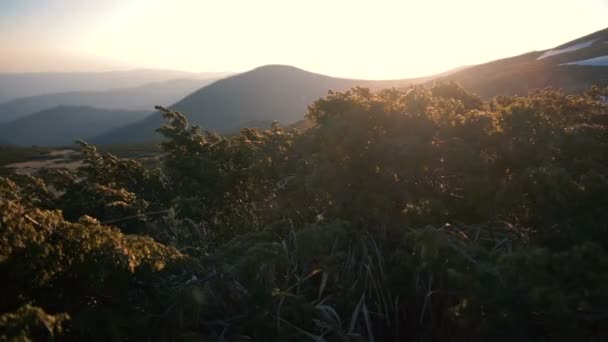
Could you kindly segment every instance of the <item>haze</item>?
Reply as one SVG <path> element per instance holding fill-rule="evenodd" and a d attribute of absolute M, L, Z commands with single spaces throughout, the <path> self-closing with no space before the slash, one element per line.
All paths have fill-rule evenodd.
<path fill-rule="evenodd" d="M 608 2 L 600 0 L 524 0 L 502 1 L 474 0 L 448 1 L 393 1 L 387 0 L 351 1 L 283 1 L 109 0 L 5 0 L 0 3 L 0 72 L 81 71 L 95 71 L 138 68 L 158 68 L 192 71 L 242 71 L 266 64 L 286 64 L 329 75 L 354 78 L 383 79 L 421 76 L 539 49 L 547 49 L 605 27 L 608 16 Z"/>

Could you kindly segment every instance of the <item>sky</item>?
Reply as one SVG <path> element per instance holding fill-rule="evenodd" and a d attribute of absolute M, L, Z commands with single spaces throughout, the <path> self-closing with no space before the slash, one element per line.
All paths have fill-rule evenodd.
<path fill-rule="evenodd" d="M 83 71 L 99 71 L 138 68 L 156 68 L 203 72 L 219 71 L 238 72 L 269 64 L 288 64 L 307 70 L 334 76 L 371 79 L 388 79 L 425 76 L 465 65 L 472 65 L 536 50 L 548 49 L 592 32 L 608 27 L 608 0 L 298 0 L 0 0 L 0 72 Z"/>

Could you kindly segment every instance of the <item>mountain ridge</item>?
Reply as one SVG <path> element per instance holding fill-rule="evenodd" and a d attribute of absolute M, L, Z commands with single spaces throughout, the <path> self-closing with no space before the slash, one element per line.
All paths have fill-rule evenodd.
<path fill-rule="evenodd" d="M 100 109 L 84 106 L 58 106 L 16 120 L 12 122 L 0 125 L 0 136 L 10 144 L 24 146 L 57 146 L 70 145 L 77 139 L 85 139 L 140 120 L 149 115 L 149 111 L 133 111 Z"/>
<path fill-rule="evenodd" d="M 0 73 L 0 104 L 18 98 L 54 93 L 92 91 L 101 91 L 122 88 L 128 88 L 137 87 L 148 83 L 165 81 L 173 79 L 192 78 L 220 78 L 232 73 L 224 72 L 197 73 L 173 70 L 151 69 L 134 69 L 130 70 L 103 71 L 99 72 L 30 72 L 22 73 L 18 72 Z"/>
<path fill-rule="evenodd" d="M 530 90 L 549 87 L 558 88 L 571 92 L 580 92 L 595 84 L 608 84 L 608 68 L 600 66 L 588 66 L 572 64 L 566 66 L 566 63 L 573 63 L 590 58 L 608 55 L 608 28 L 606 28 L 547 50 L 534 51 L 485 63 L 471 67 L 437 79 L 447 81 L 453 81 L 484 98 L 489 98 L 499 95 L 526 95 Z M 569 51 L 562 52 L 541 58 L 547 52 L 564 49 L 593 39 L 593 43 L 586 47 Z"/>
<path fill-rule="evenodd" d="M 187 78 L 183 79 L 173 79 L 165 81 L 154 82 L 131 88 L 123 88 L 100 91 L 69 92 L 38 95 L 14 99 L 5 103 L 0 104 L 0 123 L 5 123 L 48 109 L 58 106 L 87 106 L 102 109 L 143 110 L 152 111 L 155 104 L 162 104 L 167 105 L 178 101 L 192 92 L 217 80 L 218 79 L 206 79 Z"/>

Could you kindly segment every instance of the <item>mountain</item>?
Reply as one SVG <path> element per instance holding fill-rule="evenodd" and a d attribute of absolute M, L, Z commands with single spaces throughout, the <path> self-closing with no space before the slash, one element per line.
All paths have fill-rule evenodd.
<path fill-rule="evenodd" d="M 60 106 L 30 115 L 0 126 L 0 136 L 11 144 L 29 146 L 33 145 L 44 146 L 55 146 L 68 145 L 79 139 L 84 139 L 101 134 L 110 130 L 139 121 L 151 113 L 147 111 L 133 111 L 100 109 L 89 107 L 82 107 Z"/>
<path fill-rule="evenodd" d="M 469 90 L 484 98 L 490 98 L 499 95 L 526 95 L 530 90 L 550 86 L 572 92 L 584 90 L 594 84 L 608 84 L 608 28 L 545 51 L 536 51 L 479 65 L 464 67 L 430 77 L 410 80 L 382 81 L 367 81 L 335 78 L 308 72 L 293 67 L 276 65 L 261 67 L 248 72 L 221 80 L 201 89 L 170 107 L 185 114 L 192 123 L 217 132 L 231 132 L 250 123 L 270 122 L 276 120 L 285 124 L 291 124 L 302 119 L 308 105 L 316 99 L 326 95 L 328 89 L 339 91 L 358 85 L 375 89 L 390 87 L 402 87 L 420 83 L 429 84 L 437 80 L 456 81 Z M 96 144 L 152 140 L 158 137 L 152 132 L 164 122 L 159 114 L 154 114 L 144 120 L 93 139 Z"/>
<path fill-rule="evenodd" d="M 329 89 L 339 91 L 355 86 L 361 86 L 376 89 L 391 87 L 404 87 L 412 84 L 429 83 L 438 80 L 455 81 L 484 98 L 500 95 L 523 95 L 534 89 L 550 86 L 572 92 L 584 90 L 594 84 L 608 84 L 608 28 L 548 50 L 532 52 L 479 65 L 465 67 L 431 77 L 408 80 L 382 81 L 370 81 L 335 78 L 313 73 L 287 66 L 275 65 L 261 67 L 248 72 L 220 80 L 193 93 L 170 107 L 185 114 L 192 123 L 217 132 L 231 132 L 249 122 L 267 122 L 275 120 L 285 124 L 291 124 L 302 119 L 308 105 L 316 99 L 325 95 Z M 98 144 L 152 140 L 159 138 L 152 132 L 163 123 L 161 115 L 156 113 L 142 121 L 97 137 L 92 141 Z"/>
<path fill-rule="evenodd" d="M 309 105 L 315 100 L 326 95 L 329 90 L 341 91 L 356 86 L 361 86 L 376 89 L 391 87 L 403 87 L 428 81 L 428 78 L 380 81 L 361 80 L 336 78 L 309 72 L 291 66 L 277 65 L 269 65 L 217 81 L 193 93 L 169 107 L 186 115 L 192 124 L 198 124 L 207 129 L 224 133 L 234 131 L 250 123 L 270 122 L 276 120 L 284 124 L 290 124 L 302 119 Z M 155 113 L 141 122 L 130 125 L 93 139 L 92 142 L 100 144 L 111 143 L 145 141 L 157 138 L 154 132 L 164 121 L 159 113 Z"/>
<path fill-rule="evenodd" d="M 301 119 L 308 105 L 320 97 L 327 95 L 328 90 L 344 90 L 358 85 L 375 89 L 379 89 L 394 86 L 404 86 L 422 81 L 427 79 L 386 81 L 370 81 L 335 78 L 309 72 L 291 66 L 271 65 L 258 68 L 243 74 L 216 82 L 193 93 L 171 107 L 174 110 L 187 114 L 194 123 L 203 125 L 206 129 L 223 132 L 245 122 L 277 120 L 282 123 L 291 123 Z"/>
<path fill-rule="evenodd" d="M 0 105 L 0 123 L 8 122 L 47 109 L 59 106 L 87 106 L 104 109 L 146 110 L 152 111 L 155 105 L 170 105 L 196 90 L 216 80 L 210 79 L 186 78 L 150 83 L 138 87 L 91 92 L 71 92 L 39 95 L 16 99 Z"/>
<path fill-rule="evenodd" d="M 499 95 L 524 95 L 533 89 L 549 87 L 559 88 L 572 92 L 582 91 L 594 84 L 608 84 L 608 28 L 561 45 L 549 50 L 531 52 L 519 56 L 508 58 L 470 67 L 446 76 L 439 79 L 455 81 L 486 99 Z"/>
<path fill-rule="evenodd" d="M 68 92 L 100 91 L 113 89 L 137 87 L 149 83 L 166 81 L 174 79 L 192 78 L 205 79 L 214 78 L 216 79 L 227 75 L 227 73 L 193 73 L 180 71 L 147 69 L 104 72 L 71 72 L 65 73 L 61 72 L 35 73 L 0 73 L 0 103 L 6 102 L 18 98 L 46 94 Z"/>

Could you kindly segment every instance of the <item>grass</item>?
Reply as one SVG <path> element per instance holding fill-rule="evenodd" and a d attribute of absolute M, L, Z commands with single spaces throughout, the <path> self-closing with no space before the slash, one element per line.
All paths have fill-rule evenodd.
<path fill-rule="evenodd" d="M 5 166 L 10 164 L 30 161 L 35 160 L 45 160 L 51 158 L 50 154 L 52 150 L 51 148 L 33 146 L 29 147 L 4 146 L 0 146 L 0 176 L 6 175 L 11 172 L 11 168 L 6 168 Z"/>
<path fill-rule="evenodd" d="M 157 156 L 162 152 L 158 142 L 145 142 L 141 143 L 117 144 L 95 146 L 99 149 L 97 150 L 103 153 L 110 153 L 117 156 L 121 158 L 139 158 Z"/>

